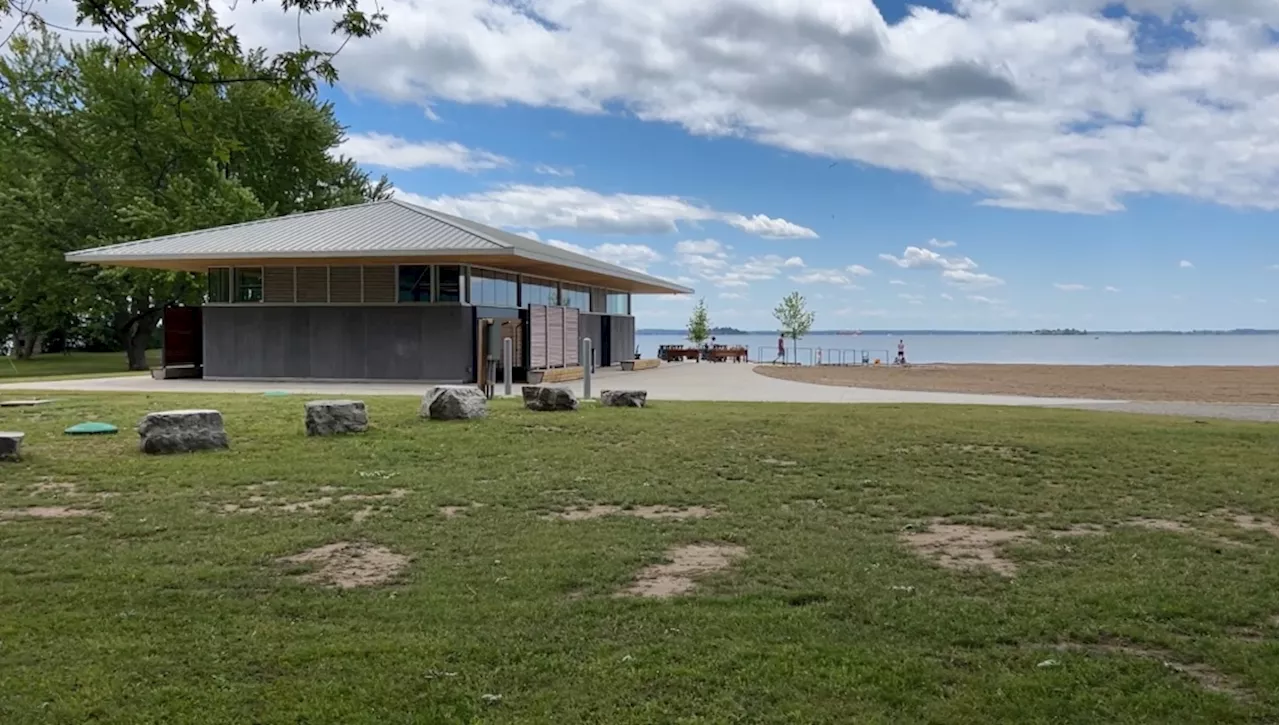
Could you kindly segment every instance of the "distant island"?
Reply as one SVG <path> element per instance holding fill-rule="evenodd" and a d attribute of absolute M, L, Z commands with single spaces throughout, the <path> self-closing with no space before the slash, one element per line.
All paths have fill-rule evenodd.
<path fill-rule="evenodd" d="M 882 336 L 889 335 L 903 337 L 925 335 L 1133 335 L 1279 335 L 1280 330 L 1244 328 L 1224 330 L 1190 330 L 1089 331 L 1064 328 L 1065 329 L 1025 330 L 946 330 L 934 329 L 912 330 L 862 330 L 855 335 L 863 336 Z M 729 327 L 712 328 L 711 333 L 717 335 L 762 335 L 773 336 L 779 334 L 777 329 L 745 331 Z M 687 333 L 685 329 L 661 329 L 649 328 L 636 330 L 638 335 L 679 335 L 682 340 Z M 818 330 L 809 332 L 809 336 L 839 335 L 850 336 L 855 334 L 847 330 Z"/>
<path fill-rule="evenodd" d="M 1029 333 L 1035 335 L 1054 335 L 1058 336 L 1075 335 L 1085 335 L 1089 333 L 1085 330 L 1072 328 L 1062 328 L 1060 329 L 1039 329 Z"/>
<path fill-rule="evenodd" d="M 709 332 L 713 335 L 742 335 L 751 334 L 751 333 L 732 327 L 712 327 Z"/>

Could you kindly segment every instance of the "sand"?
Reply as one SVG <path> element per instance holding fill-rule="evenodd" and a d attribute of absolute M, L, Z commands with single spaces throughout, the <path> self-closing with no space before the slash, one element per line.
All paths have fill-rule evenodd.
<path fill-rule="evenodd" d="M 898 390 L 1014 395 L 1112 400 L 1274 404 L 1280 401 L 1277 367 L 1215 366 L 1174 367 L 1154 366 L 1081 366 L 1059 365 L 939 364 L 932 365 L 861 367 L 825 367 L 759 366 L 754 369 L 762 375 L 789 380 L 826 385 Z"/>

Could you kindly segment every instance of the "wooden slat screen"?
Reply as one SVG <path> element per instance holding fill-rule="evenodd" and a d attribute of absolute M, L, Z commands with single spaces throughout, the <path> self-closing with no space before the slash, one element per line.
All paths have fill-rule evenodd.
<path fill-rule="evenodd" d="M 328 279 L 329 271 L 327 267 L 322 266 L 296 267 L 296 302 L 301 303 L 313 304 L 320 303 L 325 303 L 329 301 Z"/>
<path fill-rule="evenodd" d="M 395 303 L 397 298 L 397 291 L 395 273 L 395 267 L 390 265 L 363 266 L 363 302 L 368 303 Z"/>
<path fill-rule="evenodd" d="M 563 321 L 564 339 L 564 366 L 575 366 L 579 364 L 580 347 L 579 330 L 579 310 L 575 308 L 564 308 Z"/>
<path fill-rule="evenodd" d="M 546 332 L 547 340 L 547 368 L 563 367 L 564 363 L 564 307 L 549 307 L 547 311 Z"/>
<path fill-rule="evenodd" d="M 269 303 L 293 303 L 295 300 L 294 267 L 266 267 L 263 274 L 264 280 L 263 301 Z"/>
<path fill-rule="evenodd" d="M 503 338 L 512 338 L 512 358 L 514 367 L 522 364 L 523 356 L 523 336 L 521 333 L 521 320 L 507 319 L 501 322 L 501 334 Z"/>
<path fill-rule="evenodd" d="M 330 288 L 329 299 L 330 303 L 360 303 L 362 299 L 362 272 L 360 266 L 334 266 L 329 269 L 329 284 Z"/>
<path fill-rule="evenodd" d="M 530 368 L 535 369 L 542 369 L 548 366 L 547 314 L 548 308 L 542 305 L 529 305 L 530 335 Z"/>

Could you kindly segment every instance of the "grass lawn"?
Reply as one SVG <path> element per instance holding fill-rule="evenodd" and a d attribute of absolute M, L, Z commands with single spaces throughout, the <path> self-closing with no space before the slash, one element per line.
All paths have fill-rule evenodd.
<path fill-rule="evenodd" d="M 73 352 L 68 354 L 54 353 L 38 355 L 29 360 L 0 357 L 0 384 L 30 380 L 84 377 L 95 377 L 122 374 L 142 374 L 128 369 L 125 352 Z M 148 361 L 153 367 L 160 364 L 160 350 L 149 350 Z"/>
<path fill-rule="evenodd" d="M 1274 536 L 1277 426 L 1034 409 L 661 403 L 642 410 L 586 408 L 578 413 L 532 413 L 503 402 L 483 422 L 437 423 L 418 420 L 416 399 L 370 397 L 371 430 L 360 436 L 308 439 L 302 434 L 302 396 L 62 396 L 50 407 L 0 410 L 0 429 L 25 430 L 27 458 L 0 471 L 0 722 L 7 723 L 801 723 L 1253 723 L 1277 720 L 1277 540 Z M 209 406 L 225 413 L 231 451 L 144 458 L 131 427 L 148 410 Z M 668 598 L 618 596 L 671 549 L 692 544 L 740 547 L 685 594 Z M 339 541 L 367 545 L 357 566 L 403 570 L 382 585 L 340 589 L 316 582 L 318 563 L 288 558 Z M 85 418 L 116 422 L 118 437 L 67 438 L 60 430 Z M 655 520 L 634 516 L 648 506 L 705 507 L 713 516 Z M 612 516 L 559 521 L 549 513 L 615 504 Z"/>

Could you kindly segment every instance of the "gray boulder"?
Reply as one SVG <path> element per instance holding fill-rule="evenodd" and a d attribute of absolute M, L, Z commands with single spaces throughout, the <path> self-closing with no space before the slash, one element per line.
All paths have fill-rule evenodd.
<path fill-rule="evenodd" d="M 148 454 L 164 454 L 229 448 L 229 444 L 220 412 L 215 410 L 177 410 L 149 413 L 138 424 L 141 451 Z"/>
<path fill-rule="evenodd" d="M 525 397 L 525 407 L 530 410 L 542 412 L 555 411 L 575 411 L 578 407 L 578 401 L 574 393 L 568 387 L 548 386 L 538 386 L 532 394 L 528 392 L 528 388 L 522 391 Z"/>
<path fill-rule="evenodd" d="M 368 426 L 368 420 L 365 402 L 356 400 L 322 400 L 305 402 L 305 425 L 307 436 L 320 436 L 364 432 Z"/>
<path fill-rule="evenodd" d="M 0 460 L 11 460 L 16 461 L 21 459 L 21 445 L 24 438 L 24 433 L 20 432 L 0 432 Z"/>
<path fill-rule="evenodd" d="M 647 391 L 641 390 L 603 390 L 600 397 L 600 402 L 603 406 L 612 407 L 645 407 L 647 399 Z"/>
<path fill-rule="evenodd" d="M 420 416 L 436 420 L 463 420 L 487 417 L 487 400 L 484 394 L 479 388 L 472 386 L 438 386 L 433 388 L 424 396 L 420 410 Z"/>

